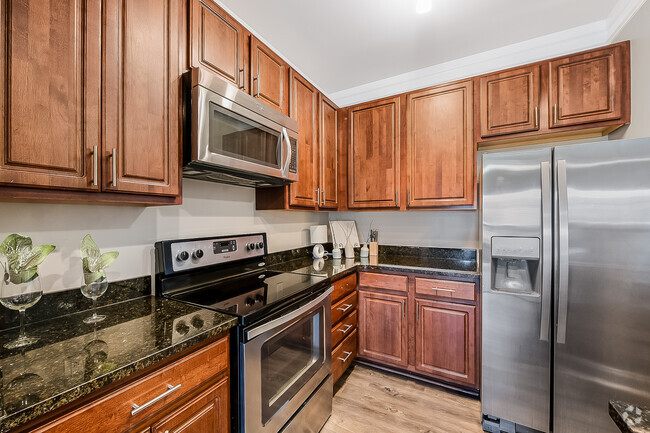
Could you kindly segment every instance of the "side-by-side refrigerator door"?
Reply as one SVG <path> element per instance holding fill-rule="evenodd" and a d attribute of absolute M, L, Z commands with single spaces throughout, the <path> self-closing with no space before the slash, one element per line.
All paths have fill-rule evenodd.
<path fill-rule="evenodd" d="M 496 432 L 549 431 L 550 415 L 550 387 L 552 288 L 552 149 L 531 150 L 487 154 L 483 155 L 482 190 L 482 376 L 481 396 L 484 430 Z"/>
<path fill-rule="evenodd" d="M 650 407 L 650 138 L 634 140 L 608 141 L 558 147 L 555 151 L 557 228 L 556 233 L 556 270 L 557 326 L 555 338 L 554 399 L 553 429 L 555 433 L 613 433 L 619 431 L 608 415 L 608 400 L 618 400 Z"/>

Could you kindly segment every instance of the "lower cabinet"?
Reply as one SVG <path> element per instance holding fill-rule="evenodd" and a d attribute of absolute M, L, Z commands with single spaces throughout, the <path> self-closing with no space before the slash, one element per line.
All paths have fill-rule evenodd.
<path fill-rule="evenodd" d="M 480 329 L 480 300 L 476 293 L 477 281 L 458 281 L 424 278 L 415 274 L 399 275 L 386 275 L 374 273 L 360 273 L 358 326 L 359 332 L 359 358 L 370 362 L 474 390 L 479 389 Z"/>
<path fill-rule="evenodd" d="M 357 275 L 354 274 L 334 282 L 334 290 L 332 294 L 332 369 L 333 382 L 336 382 L 349 367 L 357 356 L 358 348 L 358 334 L 357 330 L 358 312 Z"/>
<path fill-rule="evenodd" d="M 138 379 L 127 383 L 102 396 L 42 424 L 37 428 L 27 430 L 36 433 L 59 433 L 92 431 L 98 427 L 103 431 L 120 432 L 124 431 L 139 432 L 170 433 L 174 432 L 195 433 L 230 433 L 229 339 L 225 338 L 203 347 Z"/>
<path fill-rule="evenodd" d="M 405 312 L 406 308 L 407 297 L 363 291 L 359 291 L 359 308 L 361 331 L 359 345 L 359 356 L 395 366 L 405 367 L 408 365 L 407 341 L 408 337 L 408 326 Z"/>
<path fill-rule="evenodd" d="M 415 369 L 420 372 L 438 376 L 454 381 L 474 385 L 476 381 L 476 346 L 475 342 L 476 306 L 431 301 L 417 299 L 416 305 L 415 362 Z"/>

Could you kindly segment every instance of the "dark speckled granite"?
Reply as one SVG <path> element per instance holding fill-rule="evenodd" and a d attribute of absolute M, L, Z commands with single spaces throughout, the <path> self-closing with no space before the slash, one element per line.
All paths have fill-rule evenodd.
<path fill-rule="evenodd" d="M 621 401 L 609 401 L 609 414 L 622 433 L 650 433 L 650 408 L 632 405 Z"/>
<path fill-rule="evenodd" d="M 149 296 L 141 296 L 98 308 L 98 313 L 107 315 L 107 319 L 96 326 L 83 323 L 83 319 L 90 315 L 89 311 L 48 318 L 28 325 L 26 329 L 27 333 L 40 339 L 37 343 L 24 349 L 11 351 L 0 347 L 1 392 L 0 397 L 0 432 L 4 432 L 134 373 L 209 338 L 223 333 L 236 324 L 235 317 L 198 308 L 170 300 Z M 213 321 L 207 321 L 203 332 L 182 340 L 172 341 L 173 320 L 183 316 L 195 314 L 200 311 L 211 316 Z M 11 382 L 22 373 L 37 373 L 41 379 L 30 388 L 16 391 Z M 17 337 L 18 330 L 14 328 L 0 332 L 0 345 Z"/>

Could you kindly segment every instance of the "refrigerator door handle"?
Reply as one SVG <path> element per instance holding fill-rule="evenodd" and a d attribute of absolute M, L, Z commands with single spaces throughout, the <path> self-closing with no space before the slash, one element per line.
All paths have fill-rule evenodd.
<path fill-rule="evenodd" d="M 541 290 L 541 310 L 540 333 L 540 341 L 549 341 L 549 327 L 551 312 L 551 292 L 552 256 L 552 238 L 551 179 L 551 169 L 550 162 L 545 161 L 540 163 L 541 178 L 542 212 L 542 267 Z"/>
<path fill-rule="evenodd" d="M 556 340 L 558 344 L 565 344 L 566 338 L 568 307 L 568 273 L 569 269 L 568 260 L 568 199 L 566 169 L 566 160 L 557 160 L 557 169 L 558 225 L 558 248 L 557 252 L 558 258 L 558 306 L 557 335 Z"/>

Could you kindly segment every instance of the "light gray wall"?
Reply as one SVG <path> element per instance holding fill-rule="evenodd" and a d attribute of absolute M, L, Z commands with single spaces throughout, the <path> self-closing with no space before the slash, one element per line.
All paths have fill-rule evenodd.
<path fill-rule="evenodd" d="M 617 37 L 616 41 L 630 40 L 631 46 L 631 123 L 608 135 L 610 139 L 650 137 L 650 2 L 646 2 L 639 10 Z"/>
<path fill-rule="evenodd" d="M 254 189 L 183 179 L 183 205 L 166 207 L 136 207 L 22 203 L 0 203 L 0 241 L 10 233 L 15 232 L 31 236 L 35 244 L 52 244 L 58 247 L 40 267 L 44 292 L 51 292 L 79 286 L 81 270 L 79 247 L 84 234 L 90 233 L 103 251 L 117 250 L 121 253 L 117 260 L 108 270 L 109 280 L 118 280 L 151 274 L 153 268 L 152 247 L 156 240 L 252 232 L 267 232 L 269 248 L 271 252 L 309 245 L 309 225 L 327 223 L 327 215 L 313 212 L 255 211 Z"/>

